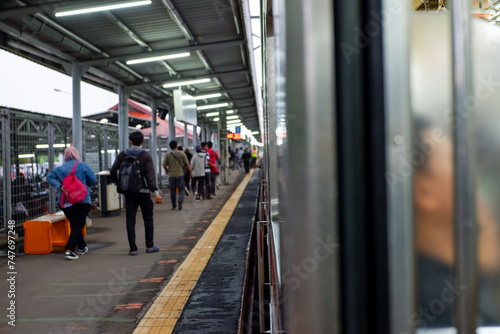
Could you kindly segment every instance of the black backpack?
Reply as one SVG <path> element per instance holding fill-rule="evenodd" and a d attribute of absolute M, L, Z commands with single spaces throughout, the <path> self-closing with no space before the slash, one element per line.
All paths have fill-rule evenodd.
<path fill-rule="evenodd" d="M 131 155 L 127 155 L 124 160 L 119 167 L 117 187 L 117 192 L 122 194 L 133 193 L 138 193 L 143 188 L 147 188 L 147 183 L 142 174 L 140 166 L 139 157 L 142 153 L 136 156 Z"/>

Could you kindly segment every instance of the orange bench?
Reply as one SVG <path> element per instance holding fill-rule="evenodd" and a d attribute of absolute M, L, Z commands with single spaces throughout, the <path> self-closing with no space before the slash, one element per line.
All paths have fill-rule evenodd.
<path fill-rule="evenodd" d="M 47 254 L 52 252 L 56 248 L 63 250 L 66 244 L 71 231 L 69 222 L 62 211 L 60 211 L 54 214 L 50 214 L 30 220 L 24 222 L 25 237 L 24 242 L 24 249 L 27 254 Z M 86 236 L 86 226 L 83 229 L 83 235 Z"/>

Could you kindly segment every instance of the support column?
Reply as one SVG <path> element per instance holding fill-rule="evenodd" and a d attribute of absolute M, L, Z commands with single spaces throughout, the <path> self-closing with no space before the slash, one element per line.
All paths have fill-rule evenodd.
<path fill-rule="evenodd" d="M 159 161 L 157 151 L 157 119 L 156 121 L 157 113 L 157 109 L 159 104 L 158 101 L 157 101 L 153 99 L 151 102 L 151 124 L 150 147 L 150 154 L 152 158 L 153 162 L 153 166 L 157 166 L 159 165 Z M 157 185 L 158 183 L 158 175 L 159 174 L 155 173 L 156 177 Z"/>
<path fill-rule="evenodd" d="M 71 69 L 72 75 L 72 94 L 73 106 L 72 129 L 72 139 L 73 145 L 82 155 L 82 129 L 81 106 L 81 80 L 83 73 L 82 68 L 77 64 L 73 64 Z"/>
<path fill-rule="evenodd" d="M 204 124 L 205 130 L 205 137 L 204 139 L 207 143 L 210 139 L 210 129 L 208 124 Z"/>
<path fill-rule="evenodd" d="M 172 140 L 176 140 L 175 125 L 175 113 L 174 109 L 170 109 L 168 114 L 169 122 L 169 126 L 168 145 Z"/>
<path fill-rule="evenodd" d="M 6 108 L 6 114 L 2 119 L 2 154 L 1 152 L 4 169 L 3 186 L 3 221 L 8 222 L 12 217 L 12 187 L 10 167 L 11 165 L 11 132 L 10 111 Z M 7 236 L 7 229 L 5 229 L 5 236 Z"/>
<path fill-rule="evenodd" d="M 184 148 L 189 147 L 188 144 L 189 146 L 188 137 L 188 124 L 185 123 L 184 126 Z"/>
<path fill-rule="evenodd" d="M 203 122 L 200 122 L 200 143 L 204 141 L 205 141 L 205 130 L 206 130 Z"/>
<path fill-rule="evenodd" d="M 49 171 L 52 171 L 55 167 L 55 156 L 54 152 L 55 132 L 53 120 L 52 115 L 48 125 L 48 155 Z M 52 213 L 56 212 L 56 190 L 49 186 L 49 212 Z"/>
<path fill-rule="evenodd" d="M 218 140 L 219 154 L 221 163 L 220 167 L 220 180 L 221 184 L 225 185 L 229 185 L 228 152 L 228 141 L 227 137 L 226 116 L 226 110 L 222 108 L 219 112 L 219 133 Z"/>
<path fill-rule="evenodd" d="M 192 128 L 193 134 L 193 148 L 195 148 L 199 143 L 197 132 L 197 125 L 194 125 L 192 126 L 193 130 Z"/>
<path fill-rule="evenodd" d="M 128 100 L 133 90 L 124 86 L 119 86 L 119 103 L 118 110 L 119 132 L 119 150 L 122 151 L 129 147 L 128 133 L 129 121 L 129 115 Z"/>
<path fill-rule="evenodd" d="M 103 165 L 103 170 L 107 170 L 109 169 L 108 142 L 108 126 L 106 125 L 104 125 L 103 132 L 103 146 L 104 154 Z"/>

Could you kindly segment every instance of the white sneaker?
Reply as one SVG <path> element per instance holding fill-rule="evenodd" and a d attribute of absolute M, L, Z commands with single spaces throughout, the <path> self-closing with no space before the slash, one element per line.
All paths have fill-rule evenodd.
<path fill-rule="evenodd" d="M 190 195 L 189 191 L 186 187 L 185 189 L 185 195 L 188 196 Z"/>
<path fill-rule="evenodd" d="M 78 256 L 73 252 L 66 252 L 65 254 L 65 258 L 68 260 L 74 260 L 78 259 Z"/>
<path fill-rule="evenodd" d="M 83 249 L 78 250 L 78 255 L 82 255 L 86 254 L 89 250 L 88 247 L 86 247 Z"/>

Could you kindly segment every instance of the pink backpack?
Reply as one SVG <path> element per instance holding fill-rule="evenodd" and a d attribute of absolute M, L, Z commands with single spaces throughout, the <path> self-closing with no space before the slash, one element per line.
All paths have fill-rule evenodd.
<path fill-rule="evenodd" d="M 61 196 L 61 200 L 60 205 L 62 208 L 64 205 L 64 199 L 73 204 L 78 203 L 84 200 L 88 192 L 86 186 L 76 177 L 75 172 L 76 167 L 78 162 L 75 162 L 73 170 L 69 172 L 67 176 L 62 180 L 62 183 L 64 190 Z"/>

